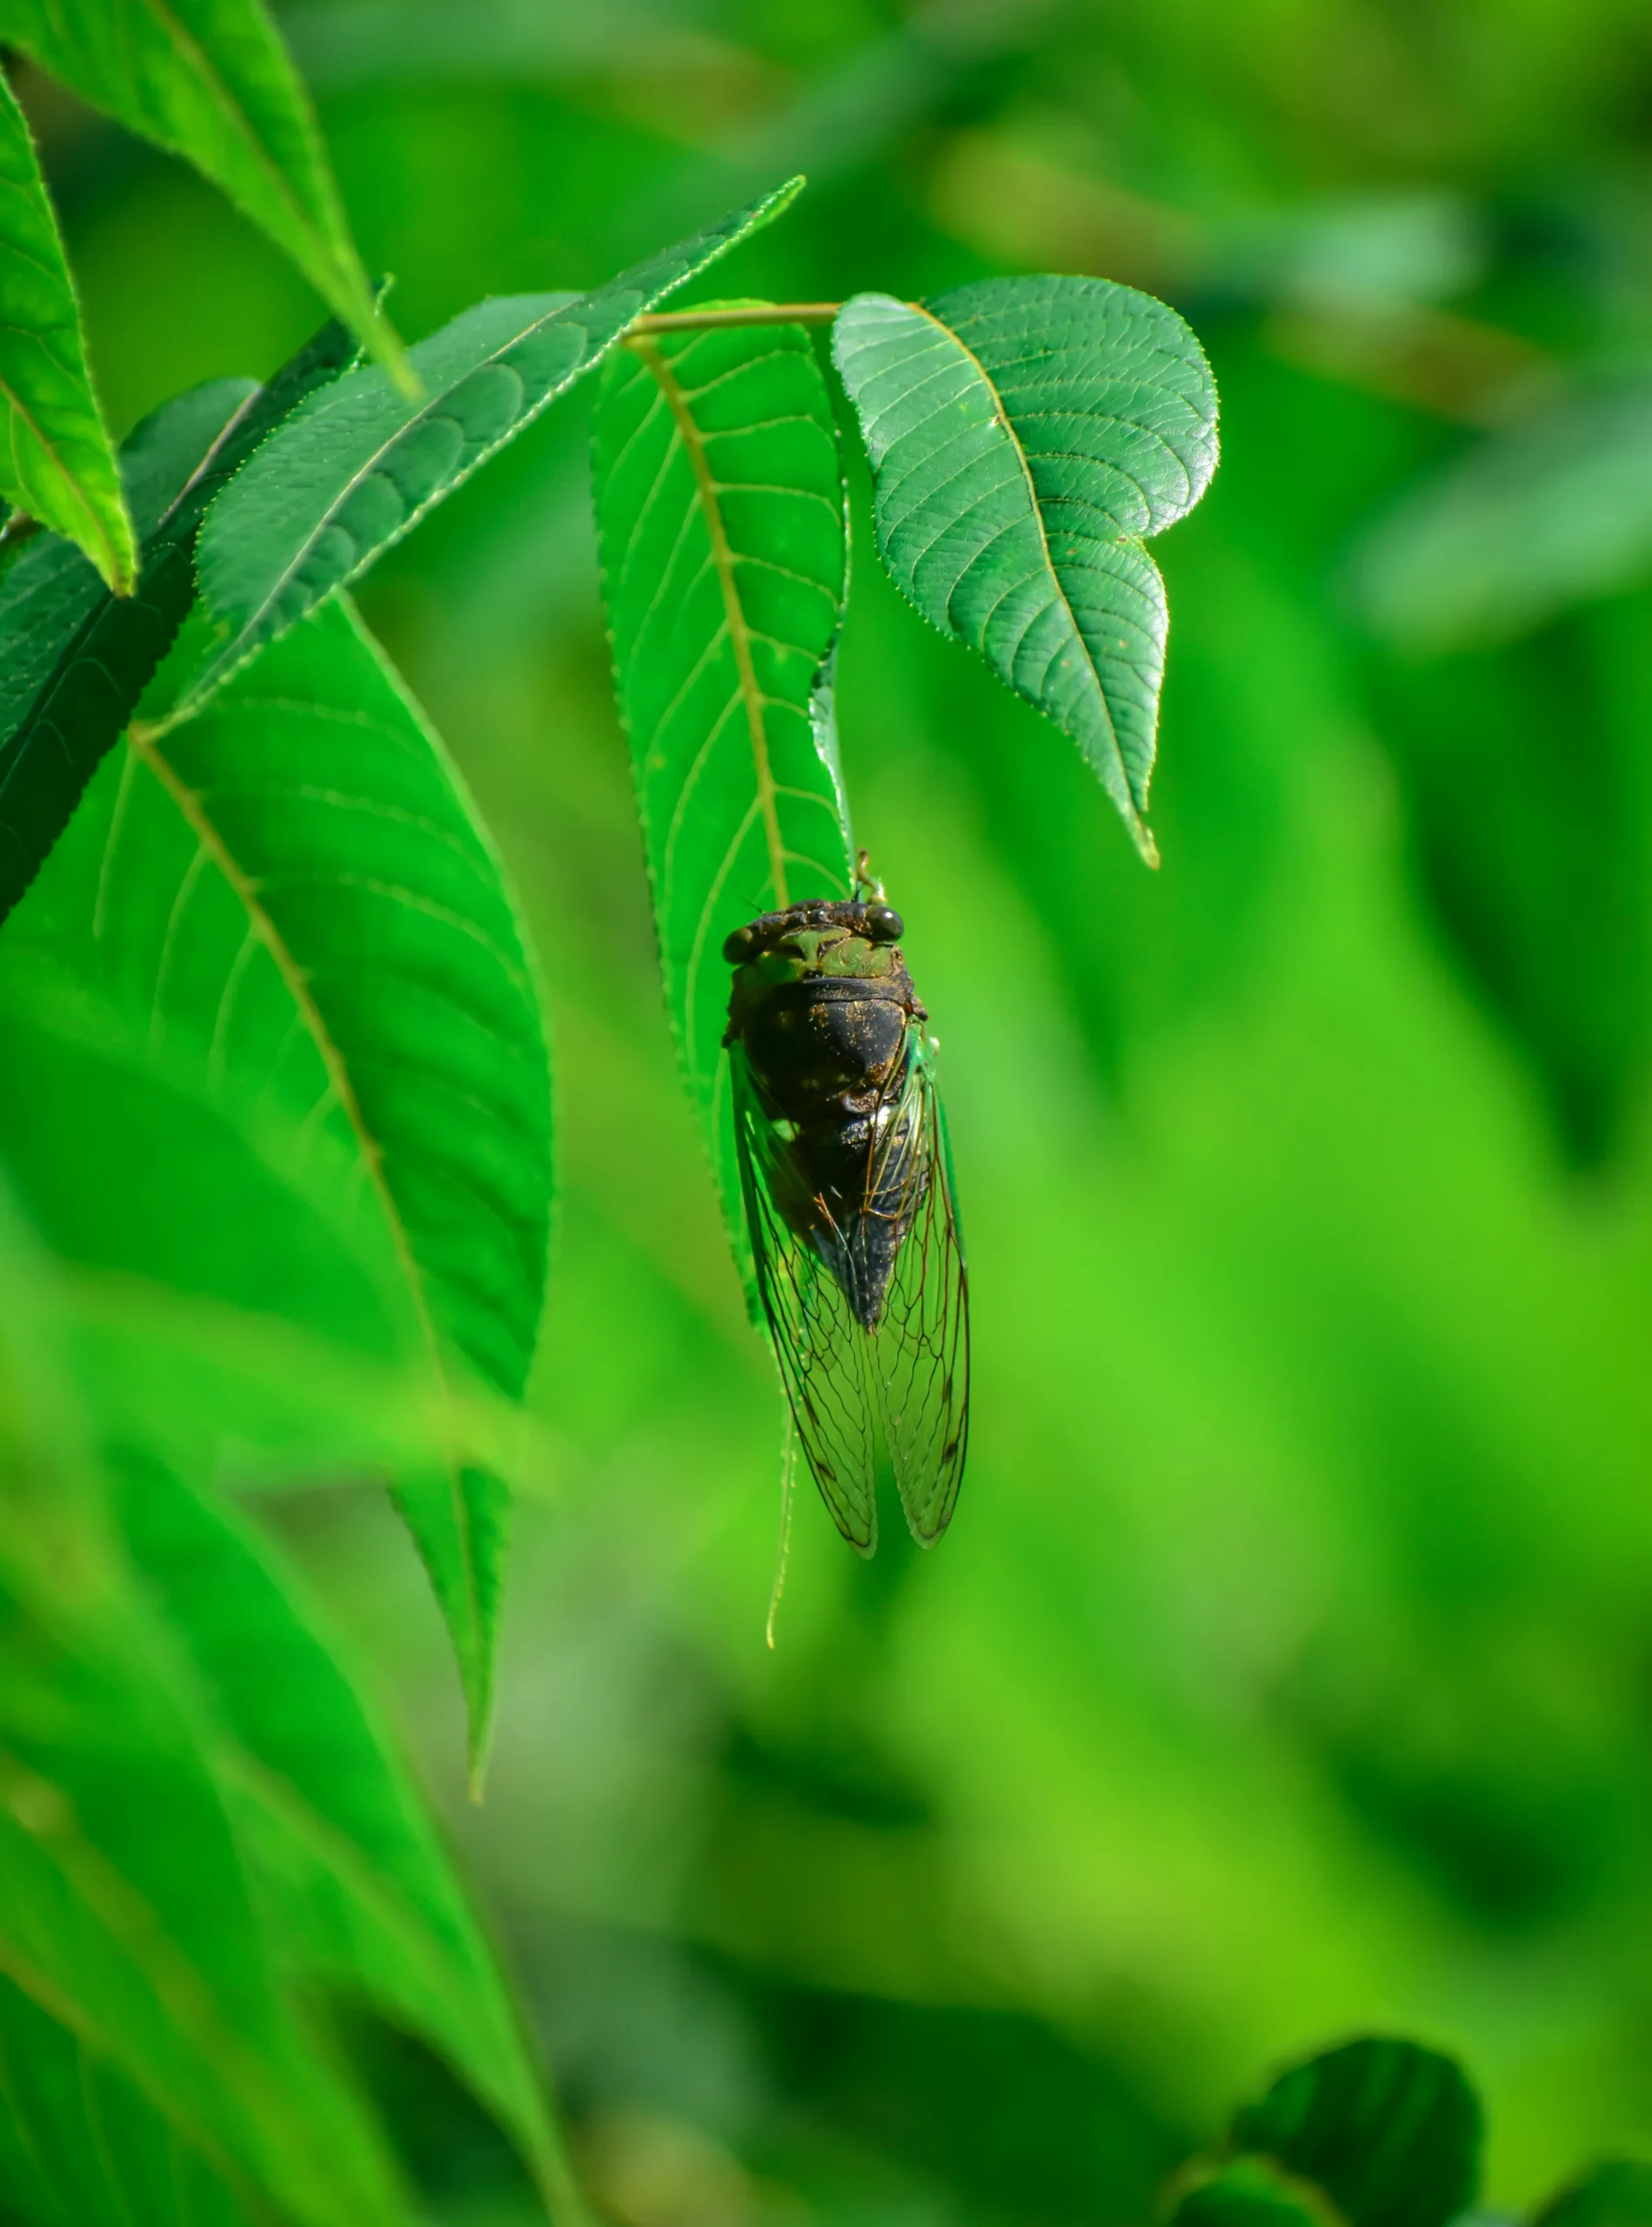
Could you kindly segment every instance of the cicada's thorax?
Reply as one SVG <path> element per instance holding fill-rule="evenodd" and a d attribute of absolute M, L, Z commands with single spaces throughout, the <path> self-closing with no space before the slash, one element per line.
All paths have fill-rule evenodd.
<path fill-rule="evenodd" d="M 896 1133 L 916 1027 L 926 1018 L 895 942 L 902 923 L 886 905 L 848 903 L 804 905 L 765 916 L 729 937 L 725 953 L 735 966 L 726 1043 L 742 1047 L 767 1119 L 775 1125 L 786 1182 L 777 1201 L 794 1231 L 817 1248 L 868 1331 L 877 1328 L 894 1261 L 923 1192 Z"/>

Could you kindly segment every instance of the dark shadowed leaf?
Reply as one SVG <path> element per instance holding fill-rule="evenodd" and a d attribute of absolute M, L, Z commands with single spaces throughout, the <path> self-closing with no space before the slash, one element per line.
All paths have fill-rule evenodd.
<path fill-rule="evenodd" d="M 1482 2129 L 1481 2106 L 1455 2060 L 1408 2041 L 1373 2037 L 1356 2040 L 1314 2056 L 1282 2075 L 1260 2100 L 1236 2113 L 1229 2137 L 1231 2150 L 1272 2158 L 1293 2177 L 1321 2190 L 1348 2227 L 1444 2227 L 1472 2202 L 1477 2189 Z"/>
<path fill-rule="evenodd" d="M 629 734 L 668 1002 L 686 1077 L 716 1167 L 738 1259 L 748 1259 L 726 1099 L 728 1063 L 721 1049 L 730 976 L 721 947 L 727 932 L 766 910 L 802 898 L 848 896 L 854 866 L 826 672 L 841 617 L 846 562 L 843 482 L 829 396 L 807 331 L 786 325 L 659 334 L 616 351 L 604 381 L 595 435 L 596 492 L 605 591 L 621 711 Z"/>
<path fill-rule="evenodd" d="M 1247 2157 L 1219 2167 L 1187 2188 L 1170 2212 L 1171 2227 L 1345 2227 L 1339 2215 L 1320 2190 L 1291 2177 L 1267 2158 Z"/>
<path fill-rule="evenodd" d="M 1652 2165 L 1639 2162 L 1606 2159 L 1545 2204 L 1536 2217 L 1533 2227 L 1652 2227 Z"/>
<path fill-rule="evenodd" d="M 262 388 L 244 380 L 216 381 L 167 403 L 144 422 L 123 450 L 122 465 L 140 545 L 141 569 L 137 593 L 124 601 L 111 596 L 80 554 L 52 535 L 26 543 L 0 579 L 0 921 L 20 897 L 65 826 L 94 770 L 117 739 L 181 625 L 193 596 L 192 554 L 199 522 L 216 492 L 302 397 L 334 378 L 356 351 L 343 324 L 327 326 Z"/>
<path fill-rule="evenodd" d="M 90 383 L 74 287 L 26 122 L 8 85 L 0 78 L 0 497 L 45 526 L 78 544 L 110 589 L 129 593 L 136 574 L 136 546 L 111 445 Z"/>
<path fill-rule="evenodd" d="M 1142 542 L 1185 514 L 1201 496 L 1216 464 L 1215 388 L 1200 344 L 1176 312 L 1137 291 L 1096 278 L 1033 278 L 987 280 L 915 304 L 868 293 L 846 303 L 834 326 L 833 355 L 859 415 L 873 472 L 879 552 L 896 584 L 933 625 L 977 650 L 1005 683 L 1039 707 L 1078 743 L 1149 861 L 1157 857 L 1144 818 L 1154 759 L 1167 621 L 1163 583 Z"/>
<path fill-rule="evenodd" d="M 192 685 L 184 708 L 198 704 L 262 645 L 358 575 L 425 513 L 605 355 L 631 321 L 786 208 L 802 184 L 797 179 L 592 291 L 502 298 L 477 304 L 410 352 L 424 394 L 410 401 L 380 369 L 365 367 L 317 399 L 268 445 L 215 507 L 201 536 L 199 572 L 204 599 L 219 631 L 215 652 Z"/>

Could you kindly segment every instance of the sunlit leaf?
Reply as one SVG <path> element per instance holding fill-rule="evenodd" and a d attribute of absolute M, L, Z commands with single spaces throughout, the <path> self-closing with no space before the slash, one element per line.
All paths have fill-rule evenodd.
<path fill-rule="evenodd" d="M 470 474 L 607 354 L 631 321 L 784 210 L 802 184 L 795 180 L 585 295 L 545 294 L 497 298 L 477 304 L 410 352 L 424 395 L 410 401 L 380 369 L 365 367 L 314 401 L 265 446 L 214 508 L 200 537 L 199 572 L 204 603 L 221 632 L 217 650 L 191 690 L 186 706 L 198 703 L 259 648 L 360 573 Z"/>
<path fill-rule="evenodd" d="M 134 2190 L 164 2141 L 184 2160 L 209 2160 L 248 2197 L 309 2227 L 397 2220 L 401 2215 L 388 2157 L 360 2107 L 300 2023 L 285 1993 L 203 1743 L 200 1715 L 107 1527 L 99 1476 L 81 1448 L 43 1330 L 50 1314 L 10 1221 L 0 1230 L 0 1969 L 74 2044 L 80 2063 L 108 2067 L 125 2118 L 138 2092 L 163 2123 L 157 2135 L 124 2130 L 113 2174 Z M 87 2091 L 57 2096 L 52 2147 L 71 2145 L 84 2128 Z M 50 2063 L 37 2056 L 29 2104 L 36 2126 L 53 2110 Z M 18 2016 L 0 2023 L 9 2050 L 28 2030 Z"/>
<path fill-rule="evenodd" d="M 896 584 L 933 625 L 977 650 L 1006 684 L 1035 705 L 1075 740 L 1150 862 L 1157 856 L 1144 820 L 1154 760 L 1167 622 L 1163 582 L 1142 542 L 1185 514 L 1203 493 L 1216 464 L 1216 391 L 1199 342 L 1179 316 L 1150 296 L 1097 278 L 1033 278 L 983 281 L 915 304 L 867 293 L 846 302 L 834 325 L 833 355 L 857 411 L 873 472 L 879 552 Z"/>
<path fill-rule="evenodd" d="M 90 383 L 77 303 L 52 208 L 42 178 L 27 124 L 8 84 L 0 77 L 0 496 L 43 525 L 79 545 L 110 588 L 129 593 L 136 574 L 136 548 L 113 452 Z"/>
<path fill-rule="evenodd" d="M 128 1548 L 196 1666 L 222 1735 L 211 1758 L 240 1836 L 276 1916 L 276 1931 L 299 1976 L 370 2003 L 447 2057 L 512 2134 L 551 2199 L 565 2194 L 566 2170 L 499 1975 L 406 1776 L 292 1576 L 244 1521 L 195 1492 L 152 1461 L 130 1459 L 118 1470 L 118 1505 Z"/>
<path fill-rule="evenodd" d="M 192 556 L 197 530 L 212 496 L 299 400 L 337 376 L 356 351 L 343 324 L 327 325 L 262 388 L 249 381 L 217 380 L 169 401 L 142 424 L 122 451 L 122 464 L 142 553 L 138 592 L 125 601 L 110 595 L 80 554 L 56 536 L 40 535 L 24 545 L 0 578 L 0 921 L 18 899 L 65 826 L 95 768 L 117 739 L 183 621 L 193 597 Z"/>
<path fill-rule="evenodd" d="M 514 1399 L 526 1379 L 543 1298 L 551 1182 L 548 1074 L 537 994 L 512 901 L 455 772 L 347 605 L 340 602 L 277 647 L 195 721 L 135 738 L 102 772 L 68 839 L 0 940 L 0 996 L 30 1046 L 0 1123 L 42 1225 L 69 1256 L 272 1314 L 372 1354 L 425 1354 L 438 1389 L 463 1398 L 472 1379 Z M 507 1501 L 498 1477 L 472 1462 L 459 1430 L 435 1473 L 403 1472 L 400 1495 L 452 1628 L 478 1748 L 486 1735 Z M 145 1175 L 114 1207 L 97 1198 L 103 1172 L 139 1161 Z"/>
<path fill-rule="evenodd" d="M 57 0 L 0 0 L 0 39 L 18 49 L 124 126 L 192 163 L 284 250 L 338 315 L 382 353 L 397 354 L 355 251 L 306 94 L 261 0 L 101 0 L 98 5 L 57 5 Z"/>
<path fill-rule="evenodd" d="M 605 377 L 595 433 L 596 494 L 605 589 L 621 711 L 629 734 L 668 1002 L 688 1083 L 704 1125 L 739 1258 L 747 1257 L 731 1127 L 724 1114 L 728 968 L 721 955 L 726 933 L 765 910 L 803 898 L 848 896 L 854 866 L 826 674 L 841 616 L 847 560 L 841 468 L 829 397 L 807 331 L 785 324 L 655 335 L 617 351 Z"/>

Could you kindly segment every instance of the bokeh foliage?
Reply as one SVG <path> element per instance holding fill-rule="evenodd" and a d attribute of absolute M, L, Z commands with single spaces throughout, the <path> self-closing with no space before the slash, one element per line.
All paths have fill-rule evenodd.
<path fill-rule="evenodd" d="M 565 1191 L 538 1385 L 557 1492 L 522 1528 L 489 1802 L 470 1812 L 452 1672 L 409 1548 L 368 1496 L 284 1502 L 280 1518 L 374 1656 L 522 1976 L 599 2190 L 621 2217 L 784 2217 L 798 2190 L 824 2218 L 1126 2220 L 1264 2061 L 1360 2025 L 1423 2031 L 1472 2062 L 1488 2092 L 1492 2197 L 1531 2200 L 1594 2152 L 1647 2147 L 1652 1617 L 1652 1257 L 1646 1084 L 1652 1045 L 1652 611 L 1634 525 L 1633 391 L 1647 369 L 1649 42 L 1618 0 L 1155 6 L 726 0 L 658 10 L 327 0 L 287 14 L 367 267 L 396 271 L 398 325 L 423 333 L 482 294 L 588 284 L 800 166 L 813 187 L 717 284 L 781 300 L 926 294 L 1000 271 L 1091 271 L 1165 294 L 1198 328 L 1224 394 L 1224 467 L 1201 512 L 1154 545 L 1174 611 L 1150 878 L 1071 749 L 911 616 L 872 564 L 865 486 L 837 702 L 859 833 L 912 924 L 907 952 L 939 1030 L 977 1296 L 977 1435 L 961 1514 L 940 1555 L 854 1565 L 812 1507 L 801 1519 L 776 1655 L 763 1648 L 779 1428 L 672 1064 L 598 608 L 580 407 L 546 420 L 379 568 L 361 599 L 478 792 L 537 930 L 559 1051 Z M 302 281 L 197 180 L 23 74 L 116 431 L 195 378 L 271 371 L 318 321 Z M 1575 449 L 1575 426 L 1608 425 L 1622 465 L 1520 497 L 1534 550 L 1492 531 L 1494 627 L 1421 641 L 1368 586 L 1394 516 Z M 399 2058 L 384 2077 L 432 2141 L 421 2169 L 450 2195 L 487 2181 L 487 2144 Z"/>

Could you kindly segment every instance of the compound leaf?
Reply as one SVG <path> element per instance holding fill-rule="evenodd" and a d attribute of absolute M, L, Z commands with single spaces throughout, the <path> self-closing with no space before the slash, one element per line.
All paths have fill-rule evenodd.
<path fill-rule="evenodd" d="M 897 585 L 934 626 L 979 651 L 996 674 L 1072 736 L 1114 800 L 1146 859 L 1157 859 L 1146 819 L 1168 619 L 1163 582 L 1142 541 L 1185 514 L 1201 495 L 1216 465 L 1215 389 L 1199 342 L 1173 310 L 1137 291 L 1096 278 L 1033 278 L 981 281 L 915 305 L 868 293 L 846 303 L 834 324 L 833 356 L 858 413 L 873 470 L 879 552 Z"/>
<path fill-rule="evenodd" d="M 183 706 L 192 709 L 260 647 L 358 575 L 423 515 L 608 353 L 632 320 L 786 208 L 802 184 L 795 180 L 589 293 L 507 297 L 479 303 L 410 351 L 424 394 L 411 401 L 379 368 L 364 367 L 313 401 L 269 442 L 215 505 L 200 538 L 199 572 L 204 600 L 218 629 L 218 644 Z"/>
<path fill-rule="evenodd" d="M 0 76 L 0 498 L 79 546 L 112 592 L 130 594 L 136 574 L 136 548 L 115 457 L 90 382 L 78 308 L 55 216 L 40 171 L 26 120 L 3 77 Z"/>
<path fill-rule="evenodd" d="M 639 338 L 615 353 L 605 376 L 595 428 L 595 483 L 603 576 L 621 712 L 629 736 L 652 891 L 666 997 L 688 1085 L 705 1126 L 738 1259 L 746 1258 L 721 1046 L 729 990 L 721 944 L 731 929 L 765 910 L 803 898 L 850 895 L 854 866 L 826 679 L 846 593 L 846 544 L 841 466 L 829 395 L 809 334 L 798 325 L 686 331 Z"/>
<path fill-rule="evenodd" d="M 208 503 L 255 448 L 304 397 L 335 378 L 356 351 L 344 326 L 331 322 L 264 386 L 234 378 L 212 382 L 164 404 L 141 425 L 123 450 L 122 465 L 143 557 L 137 591 L 129 600 L 112 596 L 79 552 L 51 534 L 26 542 L 0 579 L 0 921 L 17 902 L 64 829 L 95 768 L 117 739 L 184 619 L 193 597 L 192 555 L 197 531 Z"/>
<path fill-rule="evenodd" d="M 0 39 L 23 51 L 91 104 L 138 134 L 192 163 L 284 250 L 333 311 L 382 356 L 399 356 L 355 251 L 307 96 L 261 0 L 99 0 L 99 5 L 62 5 L 60 0 L 0 0 Z"/>

